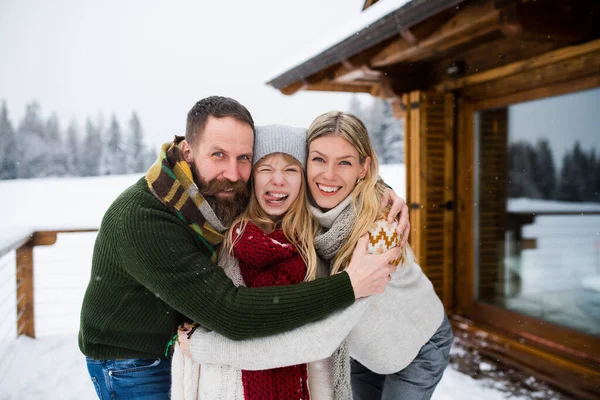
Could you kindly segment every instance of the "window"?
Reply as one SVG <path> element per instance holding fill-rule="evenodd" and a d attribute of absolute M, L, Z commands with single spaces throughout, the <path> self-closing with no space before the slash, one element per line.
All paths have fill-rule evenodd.
<path fill-rule="evenodd" d="M 596 336 L 600 335 L 600 87 L 591 90 L 511 105 L 507 107 L 477 111 L 475 118 L 476 145 L 475 150 L 476 167 L 475 176 L 475 230 L 476 300 Z"/>

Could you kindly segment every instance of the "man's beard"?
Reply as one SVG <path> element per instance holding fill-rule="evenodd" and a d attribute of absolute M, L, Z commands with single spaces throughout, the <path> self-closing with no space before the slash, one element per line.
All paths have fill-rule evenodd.
<path fill-rule="evenodd" d="M 191 165 L 194 176 L 194 180 L 199 190 L 213 210 L 220 221 L 224 226 L 229 227 L 235 218 L 237 218 L 247 206 L 249 199 L 249 188 L 247 184 L 240 180 L 233 182 L 226 179 L 215 179 L 208 181 L 202 179 L 195 165 Z M 220 197 L 216 194 L 229 190 L 235 195 L 228 197 Z"/>

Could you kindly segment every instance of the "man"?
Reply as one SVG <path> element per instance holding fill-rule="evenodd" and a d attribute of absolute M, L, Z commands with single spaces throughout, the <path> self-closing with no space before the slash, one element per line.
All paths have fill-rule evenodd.
<path fill-rule="evenodd" d="M 185 140 L 176 137 L 174 142 L 163 146 L 159 160 L 142 179 L 122 193 L 108 209 L 103 219 L 94 248 L 91 277 L 82 306 L 79 345 L 86 357 L 90 375 L 100 398 L 168 399 L 170 385 L 170 361 L 166 358 L 165 346 L 180 324 L 189 319 L 232 339 L 245 339 L 290 330 L 354 303 L 354 299 L 382 292 L 395 268 L 388 263 L 398 256 L 399 248 L 380 255 L 367 255 L 366 246 L 357 246 L 351 263 L 345 271 L 334 276 L 296 285 L 262 288 L 237 288 L 215 263 L 217 251 L 227 227 L 246 205 L 254 139 L 254 123 L 248 110 L 233 99 L 214 96 L 199 101 L 188 113 Z M 406 239 L 408 232 L 407 209 L 404 202 L 396 202 L 396 209 L 403 208 Z"/>

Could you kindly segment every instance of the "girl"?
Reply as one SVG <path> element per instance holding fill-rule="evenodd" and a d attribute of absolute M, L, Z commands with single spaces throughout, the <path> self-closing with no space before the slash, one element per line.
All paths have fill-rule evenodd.
<path fill-rule="evenodd" d="M 273 125 L 264 127 L 257 127 L 256 132 L 252 174 L 252 193 L 248 207 L 242 215 L 234 221 L 227 235 L 219 262 L 236 285 L 254 287 L 292 284 L 315 279 L 317 266 L 314 239 L 318 227 L 308 208 L 304 170 L 306 159 L 305 130 Z M 259 371 L 240 370 L 226 365 L 210 364 L 198 365 L 182 358 L 177 348 L 174 355 L 172 372 L 173 378 L 172 399 L 244 399 L 249 400 L 292 399 L 309 400 L 308 369 L 306 363 Z"/>
<path fill-rule="evenodd" d="M 407 245 L 402 251 L 400 264 L 384 294 L 371 297 L 322 321 L 306 325 L 293 331 L 270 337 L 239 342 L 232 342 L 213 333 L 204 332 L 192 337 L 191 348 L 193 358 L 211 363 L 217 357 L 221 362 L 247 368 L 263 368 L 317 360 L 328 357 L 336 346 L 340 346 L 336 353 L 343 352 L 346 343 L 352 360 L 351 367 L 352 391 L 355 399 L 429 399 L 439 381 L 448 362 L 453 335 L 442 305 L 429 280 L 415 261 L 411 250 Z M 308 130 L 307 180 L 312 200 L 312 212 L 322 225 L 322 229 L 314 241 L 319 257 L 327 261 L 332 274 L 344 269 L 351 258 L 354 245 L 369 231 L 369 252 L 379 252 L 397 245 L 399 239 L 394 230 L 395 224 L 388 224 L 384 219 L 387 209 L 380 206 L 384 187 L 378 179 L 378 163 L 364 124 L 352 115 L 340 112 L 330 112 L 317 117 Z M 293 355 L 283 350 L 293 348 Z"/>

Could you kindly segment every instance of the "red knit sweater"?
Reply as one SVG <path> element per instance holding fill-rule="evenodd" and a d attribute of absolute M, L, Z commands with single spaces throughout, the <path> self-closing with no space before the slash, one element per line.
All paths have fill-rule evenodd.
<path fill-rule="evenodd" d="M 249 287 L 258 287 L 284 285 L 299 283 L 303 281 L 306 274 L 306 265 L 295 247 L 285 236 L 282 230 L 277 229 L 267 235 L 257 226 L 249 222 L 234 245 L 234 256 L 239 262 L 240 271 L 245 283 Z M 293 366 L 259 371 L 250 371 L 242 370 L 242 377 L 244 392 L 245 400 L 282 400 L 295 399 L 306 400 L 310 399 L 307 381 L 307 364 Z"/>

